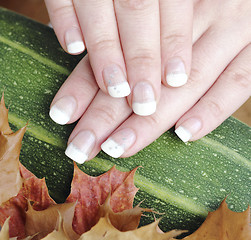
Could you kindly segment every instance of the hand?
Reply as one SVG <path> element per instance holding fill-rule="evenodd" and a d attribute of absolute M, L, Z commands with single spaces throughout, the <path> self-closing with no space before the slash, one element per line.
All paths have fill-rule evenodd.
<path fill-rule="evenodd" d="M 108 93 L 113 97 L 123 97 L 128 96 L 128 103 L 136 114 L 145 116 L 154 113 L 156 109 L 156 105 L 159 100 L 161 85 L 161 78 L 164 85 L 169 85 L 175 87 L 185 84 L 190 71 L 192 41 L 193 1 L 167 0 L 78 0 L 71 1 L 66 0 L 46 0 L 46 2 L 51 22 L 61 45 L 67 51 L 72 54 L 77 54 L 83 52 L 86 44 L 89 55 L 90 62 L 98 85 L 103 92 Z M 132 94 L 130 94 L 132 88 Z"/>
<path fill-rule="evenodd" d="M 183 141 L 192 141 L 202 137 L 214 129 L 220 124 L 247 100 L 251 92 L 251 42 L 251 30 L 250 26 L 251 18 L 251 2 L 243 0 L 228 0 L 220 1 L 199 1 L 195 8 L 195 13 L 193 34 L 193 57 L 191 74 L 188 83 L 181 88 L 167 88 L 162 86 L 160 100 L 156 111 L 153 115 L 145 117 L 138 116 L 132 112 L 125 99 L 115 99 L 106 95 L 99 90 L 89 64 L 87 56 L 82 60 L 63 85 L 53 100 L 50 112 L 53 119 L 64 118 L 69 123 L 81 118 L 70 136 L 66 153 L 69 157 L 78 162 L 83 162 L 94 157 L 99 151 L 101 144 L 104 151 L 114 157 L 127 157 L 133 155 L 156 139 L 164 132 L 176 123 L 176 132 Z"/>

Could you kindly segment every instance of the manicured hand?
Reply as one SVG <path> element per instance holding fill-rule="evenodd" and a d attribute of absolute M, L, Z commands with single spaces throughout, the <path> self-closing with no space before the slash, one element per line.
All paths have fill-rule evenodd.
<path fill-rule="evenodd" d="M 251 14 L 251 2 L 243 0 L 213 0 L 208 1 L 198 1 L 195 6 L 193 30 L 193 58 L 190 78 L 187 84 L 181 88 L 167 88 L 162 86 L 160 100 L 155 113 L 151 116 L 143 117 L 134 114 L 124 98 L 118 99 L 112 98 L 100 91 L 93 74 L 89 63 L 88 56 L 81 61 L 60 89 L 52 103 L 50 114 L 55 121 L 60 123 L 71 123 L 80 119 L 69 138 L 69 142 L 66 152 L 67 156 L 80 163 L 92 158 L 102 149 L 108 154 L 114 157 L 127 157 L 133 155 L 156 139 L 164 132 L 176 124 L 176 133 L 184 142 L 196 140 L 204 136 L 213 130 L 245 102 L 249 98 L 251 91 Z"/>
<path fill-rule="evenodd" d="M 66 0 L 45 0 L 50 17 L 51 22 L 61 45 L 68 52 L 72 54 L 78 54 L 84 51 L 85 47 L 87 48 L 92 69 L 98 85 L 103 92 L 108 94 L 113 97 L 118 98 L 128 96 L 128 103 L 136 114 L 144 116 L 150 115 L 154 113 L 160 97 L 161 79 L 164 85 L 177 87 L 185 84 L 190 71 L 191 59 L 192 35 L 193 9 L 193 1 L 167 0 L 78 0 L 71 1 Z"/>

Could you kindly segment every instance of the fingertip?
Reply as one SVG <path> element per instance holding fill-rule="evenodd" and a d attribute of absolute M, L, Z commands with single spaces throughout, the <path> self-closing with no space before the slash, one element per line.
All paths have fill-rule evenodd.
<path fill-rule="evenodd" d="M 108 138 L 101 146 L 101 148 L 105 153 L 114 158 L 119 158 L 125 151 L 124 147 L 118 143 L 113 140 L 112 138 Z"/>
<path fill-rule="evenodd" d="M 186 84 L 188 80 L 188 74 L 187 76 L 185 65 L 183 61 L 179 58 L 174 58 L 170 60 L 169 60 L 166 65 L 165 78 L 166 83 L 168 86 L 175 87 L 180 87 Z"/>
<path fill-rule="evenodd" d="M 78 54 L 82 53 L 85 49 L 85 45 L 84 45 L 83 41 L 74 41 L 76 42 L 72 42 L 68 44 L 67 45 L 67 52 L 71 54 Z"/>
<path fill-rule="evenodd" d="M 132 104 L 132 108 L 134 113 L 140 116 L 149 116 L 155 113 L 156 111 L 156 101 L 152 101 L 150 102 L 140 103 L 136 102 Z"/>
<path fill-rule="evenodd" d="M 112 97 L 116 98 L 120 98 L 127 97 L 131 92 L 130 86 L 127 81 L 125 74 L 123 72 L 121 67 L 116 64 L 111 64 L 107 66 L 106 66 L 103 71 L 103 76 L 104 82 L 107 88 L 108 94 Z"/>
<path fill-rule="evenodd" d="M 132 147 L 136 140 L 136 134 L 133 129 L 129 128 L 125 128 L 120 130 L 119 130 L 110 136 L 101 146 L 101 148 L 105 153 L 114 158 L 118 158 L 122 156 L 128 149 Z"/>
<path fill-rule="evenodd" d="M 132 108 L 135 114 L 142 116 L 148 116 L 153 114 L 154 113 L 155 113 L 157 107 L 156 94 L 154 90 L 152 85 L 148 82 L 144 82 L 139 82 L 135 85 L 133 89 L 132 104 Z"/>
<path fill-rule="evenodd" d="M 182 126 L 179 126 L 179 127 L 175 129 L 175 132 L 178 137 L 185 143 L 189 141 L 192 137 L 192 135 L 190 131 Z"/>
<path fill-rule="evenodd" d="M 175 132 L 180 139 L 185 143 L 194 139 L 196 138 L 194 137 L 199 135 L 197 134 L 201 131 L 202 127 L 202 123 L 201 119 L 195 117 L 191 117 L 187 119 L 180 124 L 177 124 L 178 127 L 176 127 Z"/>
<path fill-rule="evenodd" d="M 52 105 L 49 112 L 49 116 L 50 116 L 52 120 L 58 124 L 63 125 L 67 124 L 72 118 L 77 108 L 77 102 L 74 97 L 70 96 L 64 96 L 61 98 L 56 100 Z"/>
<path fill-rule="evenodd" d="M 65 41 L 67 52 L 71 54 L 78 54 L 82 53 L 85 49 L 85 45 L 83 41 L 82 35 L 79 29 L 69 29 L 71 30 L 67 30 L 65 34 Z"/>
<path fill-rule="evenodd" d="M 166 80 L 167 84 L 172 87 L 180 87 L 186 84 L 188 80 L 188 77 L 186 73 L 178 73 L 172 74 L 174 73 L 169 73 L 168 75 L 167 73 Z"/>
<path fill-rule="evenodd" d="M 74 161 L 80 164 L 82 164 L 89 159 L 95 145 L 96 141 L 96 137 L 94 133 L 92 131 L 88 130 L 83 130 L 79 132 L 78 132 L 70 141 L 65 151 L 66 156 L 73 160 Z"/>

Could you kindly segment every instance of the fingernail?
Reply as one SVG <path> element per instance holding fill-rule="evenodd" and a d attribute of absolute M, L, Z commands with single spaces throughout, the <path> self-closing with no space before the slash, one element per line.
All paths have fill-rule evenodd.
<path fill-rule="evenodd" d="M 68 145 L 65 152 L 66 156 L 67 156 L 76 162 L 80 164 L 82 164 L 89 158 L 89 154 L 90 154 L 95 144 L 95 139 L 96 141 L 95 135 L 90 131 L 86 130 L 78 133 L 74 138 Z"/>
<path fill-rule="evenodd" d="M 77 54 L 81 53 L 85 50 L 85 46 L 83 41 L 82 36 L 79 30 L 80 29 L 72 29 L 68 31 L 67 31 L 65 35 L 65 42 L 67 47 L 67 51 L 71 54 Z"/>
<path fill-rule="evenodd" d="M 69 122 L 77 107 L 77 104 L 75 98 L 71 96 L 66 96 L 61 98 L 57 101 L 55 103 L 51 108 L 49 112 L 49 115 L 53 121 L 61 125 L 63 125 Z"/>
<path fill-rule="evenodd" d="M 109 95 L 115 98 L 119 98 L 124 97 L 129 95 L 131 91 L 129 85 L 123 72 L 120 67 L 114 64 L 104 68 L 103 72 L 103 76 L 105 83 L 106 83 Z"/>
<path fill-rule="evenodd" d="M 184 142 L 187 142 L 192 139 L 192 138 L 195 134 L 199 132 L 202 126 L 202 124 L 200 120 L 196 118 L 190 118 L 181 124 L 175 131 L 175 132 L 180 139 Z"/>
<path fill-rule="evenodd" d="M 179 87 L 185 84 L 186 84 L 187 80 L 188 80 L 188 76 L 187 76 L 184 63 L 178 58 L 173 58 L 175 59 L 171 59 L 167 64 L 166 71 L 166 78 L 167 84 L 173 87 Z"/>
<path fill-rule="evenodd" d="M 128 149 L 133 145 L 136 139 L 136 137 L 135 133 L 132 129 L 126 128 L 115 133 L 102 144 L 101 147 L 102 150 L 109 155 L 114 158 L 118 158 L 119 157 Z"/>
<path fill-rule="evenodd" d="M 135 114 L 142 116 L 147 116 L 153 114 L 156 110 L 156 103 L 154 91 L 152 87 L 149 83 L 145 82 L 140 82 L 136 84 L 133 90 L 133 100 L 132 107 Z"/>

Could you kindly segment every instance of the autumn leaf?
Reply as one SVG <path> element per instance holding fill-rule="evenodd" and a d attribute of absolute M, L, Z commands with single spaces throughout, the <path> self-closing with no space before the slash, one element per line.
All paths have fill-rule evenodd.
<path fill-rule="evenodd" d="M 117 212 L 115 213 L 112 209 L 110 203 L 111 196 L 109 194 L 104 204 L 100 206 L 99 213 L 97 214 L 101 217 L 108 217 L 110 222 L 117 230 L 122 231 L 128 231 L 137 229 L 139 225 L 141 217 L 143 212 L 152 212 L 152 210 L 150 209 L 144 209 L 139 207 L 139 205 L 131 209 L 127 209 L 121 212 Z"/>
<path fill-rule="evenodd" d="M 11 217 L 7 218 L 3 225 L 1 230 L 0 233 L 0 240 L 8 240 L 9 238 L 9 222 L 10 218 Z"/>
<path fill-rule="evenodd" d="M 0 204 L 6 201 L 12 197 L 17 195 L 22 186 L 22 181 L 21 176 L 19 170 L 19 157 L 21 146 L 21 142 L 25 131 L 25 127 L 21 129 L 15 133 L 10 133 L 9 130 L 6 131 L 6 125 L 1 120 L 0 125 L 0 147 L 1 145 L 0 152 L 0 170 L 1 178 L 5 180 L 0 182 Z M 0 112 L 3 113 L 4 109 L 0 106 Z M 0 105 L 2 107 L 2 101 Z M 4 132 L 9 132 L 5 134 Z M 2 115 L 5 117 L 5 114 Z"/>
<path fill-rule="evenodd" d="M 74 214 L 75 207 L 76 203 L 66 203 L 62 204 L 58 204 L 49 206 L 48 208 L 42 211 L 35 211 L 29 203 L 28 207 L 28 211 L 26 213 L 26 217 L 25 230 L 27 235 L 30 236 L 34 235 L 38 233 L 33 240 L 40 239 L 46 236 L 57 228 L 57 224 L 58 220 L 60 221 L 64 230 L 67 235 L 73 240 L 80 238 L 72 229 L 72 222 Z M 62 220 L 57 219 L 60 217 Z"/>
<path fill-rule="evenodd" d="M 66 232 L 64 228 L 64 222 L 61 216 L 60 211 L 59 214 L 57 225 L 58 225 L 54 231 L 49 234 L 44 238 L 42 239 L 45 240 L 53 240 L 57 239 L 58 240 L 58 239 L 63 240 L 69 240 L 73 239 L 69 237 Z"/>
<path fill-rule="evenodd" d="M 10 217 L 9 223 L 10 233 L 10 237 L 18 236 L 20 238 L 25 237 L 25 212 L 27 209 L 27 200 L 34 202 L 34 209 L 45 209 L 51 204 L 56 204 L 50 197 L 44 179 L 38 179 L 19 162 L 19 157 L 22 139 L 26 129 L 25 127 L 14 133 L 11 130 L 8 123 L 8 111 L 5 107 L 3 97 L 0 106 L 0 111 L 1 115 L 0 120 L 0 174 L 1 178 L 0 185 L 0 225 L 2 226 L 7 218 Z"/>
<path fill-rule="evenodd" d="M 46 183 L 44 177 L 43 179 L 39 179 L 32 173 L 28 170 L 20 163 L 20 172 L 24 183 L 22 188 L 20 192 L 24 198 L 33 203 L 32 205 L 33 209 L 38 210 L 42 210 L 46 209 L 51 205 L 56 204 L 54 200 L 50 197 Z"/>
<path fill-rule="evenodd" d="M 73 229 L 80 235 L 85 232 L 89 230 L 98 222 L 100 217 L 99 212 L 100 206 L 104 203 L 110 193 L 110 203 L 111 207 L 114 212 L 120 212 L 126 209 L 130 209 L 133 207 L 133 203 L 134 197 L 138 189 L 135 187 L 133 178 L 137 168 L 129 172 L 122 172 L 118 170 L 114 167 L 110 170 L 102 175 L 95 177 L 90 176 L 86 174 L 79 169 L 74 162 L 74 173 L 71 188 L 71 192 L 66 201 L 67 202 L 77 202 L 74 219 L 73 220 Z"/>
<path fill-rule="evenodd" d="M 189 236 L 184 238 L 184 240 L 242 240 L 251 240 L 250 214 L 250 207 L 245 211 L 240 213 L 229 210 L 225 199 L 216 211 L 209 213 L 206 219 L 199 229 Z"/>
<path fill-rule="evenodd" d="M 19 169 L 19 157 L 21 146 L 21 142 L 25 131 L 25 127 L 14 133 L 10 130 L 8 123 L 8 110 L 5 108 L 3 98 L 2 98 L 0 106 L 1 119 L 0 122 L 0 174 L 1 178 L 0 185 L 0 225 L 2 226 L 7 218 L 11 216 L 9 221 L 10 229 L 10 236 L 24 236 L 25 234 L 23 229 L 25 217 L 24 215 L 24 211 L 20 210 L 20 205 L 23 209 L 23 198 L 19 198 L 19 193 L 22 187 L 23 181 Z"/>
<path fill-rule="evenodd" d="M 33 175 L 27 179 L 23 178 L 23 185 L 19 192 L 17 196 L 11 198 L 0 206 L 0 225 L 2 225 L 5 220 L 11 215 L 10 224 L 10 236 L 13 237 L 18 236 L 22 238 L 26 236 L 25 230 L 26 212 L 28 205 L 28 201 L 33 202 L 33 208 L 38 210 L 42 210 L 47 208 L 51 205 L 56 203 L 49 196 L 47 187 L 44 179 L 39 179 Z M 21 176 L 24 171 L 27 175 L 28 170 L 21 165 L 20 166 Z M 1 168 L 0 173 L 1 175 Z"/>
<path fill-rule="evenodd" d="M 100 218 L 99 222 L 89 231 L 80 236 L 80 240 L 109 240 L 144 240 L 153 240 L 151 239 L 158 240 L 167 240 L 172 239 L 177 236 L 184 232 L 184 231 L 173 230 L 173 231 L 167 233 L 163 233 L 158 231 L 158 224 L 159 222 L 157 221 L 151 224 L 131 231 L 122 232 L 115 228 L 111 223 L 107 215 L 106 217 L 104 217 Z"/>

